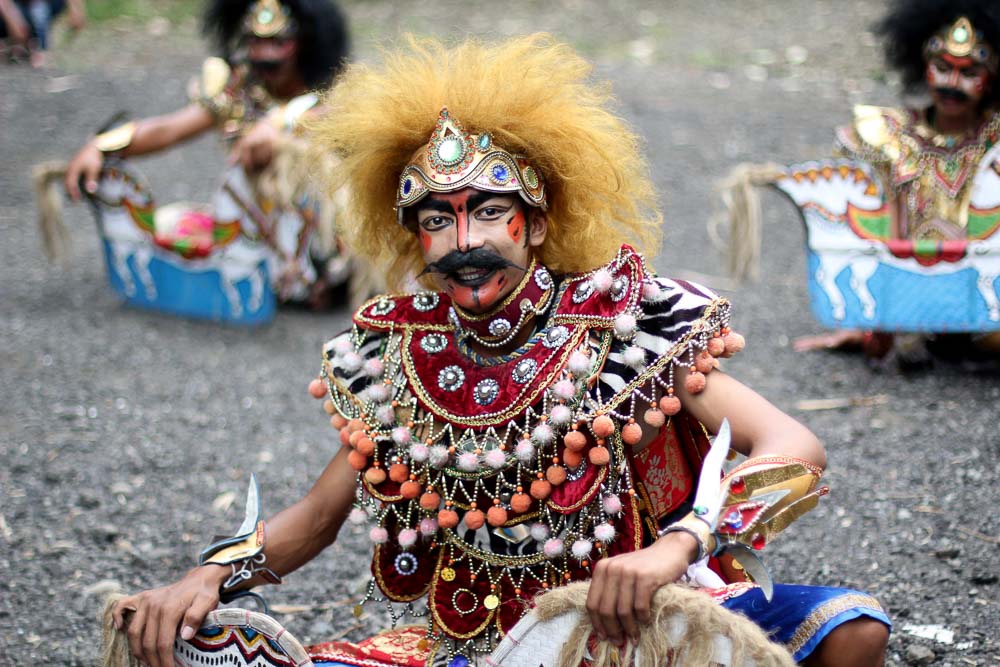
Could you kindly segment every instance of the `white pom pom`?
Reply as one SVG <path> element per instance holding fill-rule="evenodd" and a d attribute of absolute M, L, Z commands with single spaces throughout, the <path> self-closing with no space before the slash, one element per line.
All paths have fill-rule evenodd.
<path fill-rule="evenodd" d="M 349 522 L 355 525 L 360 525 L 366 523 L 369 517 L 366 511 L 359 507 L 354 507 L 350 512 L 348 518 Z"/>
<path fill-rule="evenodd" d="M 571 551 L 572 555 L 578 560 L 582 560 L 588 557 L 592 549 L 592 542 L 584 539 L 578 539 L 572 544 Z"/>
<path fill-rule="evenodd" d="M 391 425 L 396 422 L 395 408 L 390 404 L 386 403 L 381 405 L 376 408 L 376 418 L 382 425 L 387 426 Z"/>
<path fill-rule="evenodd" d="M 370 530 L 369 535 L 371 541 L 377 544 L 384 544 L 388 542 L 388 531 L 384 527 L 376 526 Z"/>
<path fill-rule="evenodd" d="M 430 450 L 427 445 L 422 442 L 415 442 L 410 446 L 409 453 L 410 457 L 414 462 L 421 463 L 427 461 L 430 455 Z M 444 451 L 447 455 L 447 450 Z"/>
<path fill-rule="evenodd" d="M 558 426 L 563 426 L 569 423 L 572 418 L 572 410 L 565 405 L 557 405 L 553 407 L 549 416 L 549 423 Z"/>
<path fill-rule="evenodd" d="M 612 286 L 614 280 L 612 275 L 605 267 L 596 271 L 591 278 L 592 283 L 597 291 L 602 294 L 605 294 L 609 292 Z"/>
<path fill-rule="evenodd" d="M 340 359 L 340 367 L 347 373 L 355 373 L 360 370 L 364 362 L 364 360 L 358 352 L 350 351 Z"/>
<path fill-rule="evenodd" d="M 594 529 L 594 535 L 597 540 L 603 543 L 609 543 L 614 539 L 616 532 L 614 526 L 609 523 L 605 522 L 597 525 Z"/>
<path fill-rule="evenodd" d="M 419 527 L 419 531 L 423 536 L 428 537 L 433 536 L 438 531 L 438 523 L 436 519 L 432 518 L 425 518 L 420 521 Z"/>
<path fill-rule="evenodd" d="M 477 470 L 479 466 L 479 459 L 478 455 L 472 452 L 464 452 L 458 456 L 457 467 L 466 472 L 473 472 Z"/>
<path fill-rule="evenodd" d="M 354 346 L 350 339 L 350 335 L 343 335 L 334 339 L 329 343 L 336 356 L 342 357 L 354 350 Z"/>
<path fill-rule="evenodd" d="M 447 448 L 441 445 L 433 445 L 430 449 L 428 458 L 431 465 L 436 468 L 442 468 L 448 463 L 449 457 L 449 453 Z"/>
<path fill-rule="evenodd" d="M 532 437 L 535 442 L 541 445 L 546 445 L 552 442 L 555 438 L 555 434 L 551 426 L 544 422 L 534 428 L 532 432 Z"/>
<path fill-rule="evenodd" d="M 503 467 L 506 463 L 506 456 L 504 452 L 498 449 L 493 449 L 486 452 L 483 458 L 485 465 L 492 469 L 497 470 Z"/>
<path fill-rule="evenodd" d="M 371 385 L 364 390 L 364 400 L 376 403 L 385 403 L 389 398 L 390 392 L 388 386 L 382 383 L 377 383 Z"/>
<path fill-rule="evenodd" d="M 400 531 L 397 539 L 400 546 L 404 549 L 406 549 L 412 546 L 416 543 L 418 536 L 417 531 L 413 529 L 408 528 Z"/>
<path fill-rule="evenodd" d="M 623 351 L 623 359 L 625 364 L 634 369 L 639 370 L 644 369 L 646 358 L 646 353 L 644 349 L 636 345 L 631 345 Z"/>
<path fill-rule="evenodd" d="M 373 357 L 364 362 L 363 366 L 365 374 L 372 377 L 376 377 L 382 375 L 384 368 L 384 364 L 381 358 L 377 357 Z"/>
<path fill-rule="evenodd" d="M 630 313 L 622 313 L 615 318 L 614 323 L 614 330 L 617 337 L 624 339 L 630 338 L 634 335 L 636 328 L 636 317 Z"/>
<path fill-rule="evenodd" d="M 563 541 L 553 537 L 545 542 L 543 548 L 543 552 L 546 557 L 552 559 L 560 556 L 563 554 L 564 548 Z"/>
<path fill-rule="evenodd" d="M 542 542 L 547 539 L 550 533 L 549 527 L 541 523 L 537 522 L 530 525 L 530 534 L 533 540 L 537 542 Z"/>
<path fill-rule="evenodd" d="M 607 495 L 602 500 L 602 505 L 604 510 L 607 514 L 616 515 L 622 511 L 623 505 L 619 496 L 613 495 Z"/>
<path fill-rule="evenodd" d="M 567 367 L 575 376 L 581 376 L 589 373 L 591 366 L 591 359 L 586 355 L 579 351 L 574 351 L 570 356 Z"/>
<path fill-rule="evenodd" d="M 398 445 L 403 446 L 409 444 L 412 438 L 412 434 L 408 427 L 400 426 L 393 429 L 391 435 L 393 441 Z"/>
<path fill-rule="evenodd" d="M 523 463 L 530 463 L 534 456 L 535 452 L 535 446 L 528 440 L 521 439 L 515 447 L 515 456 Z"/>
<path fill-rule="evenodd" d="M 553 386 L 552 391 L 553 395 L 559 400 L 568 401 L 573 399 L 576 393 L 576 387 L 570 380 L 561 380 Z"/>

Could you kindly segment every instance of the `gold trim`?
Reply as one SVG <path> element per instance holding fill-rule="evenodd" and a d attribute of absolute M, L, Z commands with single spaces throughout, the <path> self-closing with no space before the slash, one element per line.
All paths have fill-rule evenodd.
<path fill-rule="evenodd" d="M 828 601 L 815 609 L 802 621 L 786 645 L 788 649 L 793 655 L 797 652 L 830 620 L 841 613 L 855 607 L 859 607 L 883 613 L 883 609 L 876 599 L 868 595 L 857 593 L 851 593 Z"/>

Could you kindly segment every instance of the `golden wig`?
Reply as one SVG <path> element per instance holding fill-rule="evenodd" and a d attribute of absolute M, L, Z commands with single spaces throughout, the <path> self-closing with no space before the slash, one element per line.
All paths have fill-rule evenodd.
<path fill-rule="evenodd" d="M 635 132 L 608 108 L 613 100 L 608 86 L 587 82 L 593 67 L 571 49 L 544 33 L 492 43 L 470 39 L 450 49 L 437 40 L 406 37 L 406 49 L 385 52 L 382 66 L 351 64 L 325 98 L 326 113 L 309 127 L 314 150 L 337 152 L 342 161 L 331 186 L 348 185 L 350 192 L 349 214 L 343 217 L 345 239 L 356 255 L 385 266 L 389 286 L 395 289 L 424 266 L 417 236 L 399 227 L 393 207 L 401 173 L 415 152 L 429 141 L 442 106 L 471 133 L 487 131 L 504 149 L 525 155 L 545 178 L 548 201 L 548 231 L 538 259 L 556 273 L 590 270 L 611 260 L 623 241 L 650 255 L 658 251 L 661 217 L 655 205 L 655 194 Z"/>

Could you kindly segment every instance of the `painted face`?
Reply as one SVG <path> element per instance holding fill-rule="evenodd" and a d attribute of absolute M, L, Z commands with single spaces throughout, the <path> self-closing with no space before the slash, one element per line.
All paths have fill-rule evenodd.
<path fill-rule="evenodd" d="M 927 65 L 926 77 L 936 109 L 938 114 L 951 116 L 962 115 L 975 111 L 986 92 L 991 80 L 991 75 L 987 67 L 967 57 L 957 57 L 944 53 L 930 59 Z"/>
<path fill-rule="evenodd" d="M 296 39 L 279 37 L 267 38 L 251 36 L 247 45 L 247 55 L 255 74 L 268 84 L 278 84 L 295 73 L 297 65 L 298 43 Z"/>
<path fill-rule="evenodd" d="M 536 209 L 531 209 L 515 194 L 497 194 L 468 187 L 452 193 L 432 193 L 415 205 L 410 215 L 421 243 L 428 272 L 435 276 L 440 286 L 460 307 L 475 313 L 487 312 L 502 300 L 517 286 L 530 262 L 532 248 L 541 245 L 546 231 L 545 217 Z"/>

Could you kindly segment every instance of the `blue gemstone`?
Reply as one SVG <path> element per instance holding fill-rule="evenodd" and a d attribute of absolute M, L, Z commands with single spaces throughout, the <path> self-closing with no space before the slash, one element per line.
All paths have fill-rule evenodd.
<path fill-rule="evenodd" d="M 456 655 L 448 662 L 448 667 L 469 667 L 470 661 L 464 656 L 460 655 Z"/>
<path fill-rule="evenodd" d="M 503 183 L 509 179 L 509 171 L 507 167 L 501 164 L 497 164 L 492 167 L 492 175 L 496 181 Z"/>
<path fill-rule="evenodd" d="M 408 196 L 412 189 L 413 182 L 408 178 L 404 181 L 402 191 L 404 196 Z"/>

